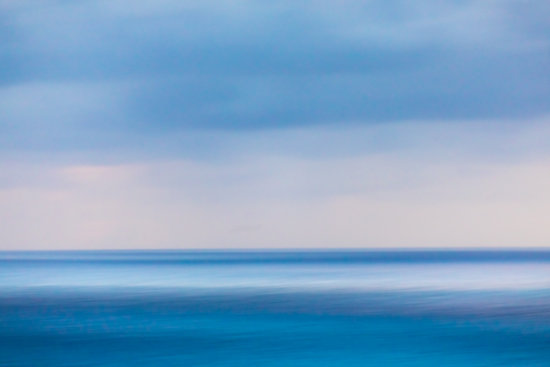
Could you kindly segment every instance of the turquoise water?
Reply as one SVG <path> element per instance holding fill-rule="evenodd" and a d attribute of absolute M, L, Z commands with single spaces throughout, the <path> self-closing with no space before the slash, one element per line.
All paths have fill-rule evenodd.
<path fill-rule="evenodd" d="M 167 251 L 109 252 L 0 253 L 0 366 L 550 366 L 550 251 L 413 251 L 231 252 Z"/>

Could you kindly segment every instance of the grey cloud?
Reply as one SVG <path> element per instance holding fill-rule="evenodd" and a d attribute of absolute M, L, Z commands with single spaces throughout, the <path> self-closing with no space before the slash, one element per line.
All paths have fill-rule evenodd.
<path fill-rule="evenodd" d="M 40 143 L 47 149 L 73 149 L 135 144 L 154 135 L 197 129 L 240 130 L 351 123 L 377 123 L 415 119 L 451 120 L 489 118 L 519 119 L 548 114 L 550 94 L 549 22 L 542 16 L 549 7 L 540 2 L 498 1 L 425 2 L 345 0 L 336 5 L 330 1 L 285 1 L 275 3 L 249 0 L 231 1 L 57 1 L 0 1 L 0 60 L 4 66 L 0 72 L 0 105 L 10 105 L 1 112 L 0 129 L 14 135 L 4 137 L 6 145 L 25 148 Z M 36 92 L 30 88 L 13 103 L 5 98 L 7 91 L 27 85 L 43 85 L 42 93 L 48 101 L 47 106 L 36 102 Z M 98 85 L 91 94 L 78 87 L 62 98 L 56 86 L 61 85 Z M 31 113 L 15 108 L 22 101 L 32 104 Z M 38 135 L 33 127 L 45 125 L 50 127 Z M 116 83 L 125 84 L 125 88 L 111 87 Z M 17 134 L 9 129 L 18 125 Z"/>
<path fill-rule="evenodd" d="M 464 44 L 492 49 L 504 43 L 523 44 L 531 39 L 540 39 L 540 33 L 544 33 L 544 22 L 536 34 L 515 17 L 514 28 L 507 26 L 511 1 L 496 5 L 495 1 L 483 6 L 476 1 L 437 7 L 438 2 L 412 6 L 406 2 L 375 2 L 343 1 L 337 8 L 330 2 L 283 2 L 279 7 L 256 1 L 221 2 L 203 1 L 172 2 L 164 1 L 157 5 L 144 0 L 130 6 L 124 1 L 103 2 L 85 1 L 80 3 L 52 2 L 11 12 L 13 33 L 18 35 L 19 60 L 26 73 L 37 78 L 118 78 L 132 76 L 179 75 L 187 73 L 226 74 L 351 73 L 368 73 L 389 67 L 407 68 L 415 56 L 429 48 L 436 53 L 443 48 L 458 49 L 469 57 L 475 50 L 464 48 Z M 141 5 L 141 12 L 132 9 Z"/>
<path fill-rule="evenodd" d="M 480 53 L 480 57 L 473 60 L 452 59 L 454 55 L 441 56 L 435 65 L 426 64 L 420 67 L 367 74 L 341 74 L 327 75 L 273 76 L 174 78 L 170 82 L 152 83 L 136 90 L 135 105 L 130 109 L 136 113 L 135 119 L 157 120 L 157 128 L 191 127 L 238 128 L 257 128 L 334 123 L 349 121 L 376 122 L 413 119 L 440 119 L 516 118 L 537 116 L 548 112 L 548 98 L 550 94 L 550 77 L 539 72 L 544 68 L 543 62 L 526 56 L 505 59 Z"/>

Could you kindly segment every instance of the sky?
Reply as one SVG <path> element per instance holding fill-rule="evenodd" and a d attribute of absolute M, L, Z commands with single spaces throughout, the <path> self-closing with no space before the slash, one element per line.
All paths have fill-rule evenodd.
<path fill-rule="evenodd" d="M 448 1 L 348 0 L 281 0 L 0 0 L 0 250 L 94 249 L 285 248 L 550 247 L 550 2 L 521 0 Z"/>

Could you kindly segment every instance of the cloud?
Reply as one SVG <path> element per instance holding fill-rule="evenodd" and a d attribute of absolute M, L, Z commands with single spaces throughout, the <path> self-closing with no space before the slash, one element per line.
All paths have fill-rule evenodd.
<path fill-rule="evenodd" d="M 335 122 L 354 121 L 368 124 L 411 119 L 436 119 L 529 118 L 549 114 L 550 81 L 547 73 L 550 26 L 542 16 L 548 8 L 539 2 L 498 1 L 434 2 L 417 4 L 401 1 L 343 1 L 336 7 L 328 1 L 285 1 L 274 4 L 257 1 L 136 1 L 84 1 L 73 3 L 53 1 L 1 2 L 4 16 L 0 22 L 6 40 L 0 53 L 0 59 L 7 66 L 0 71 L 0 84 L 6 89 L 31 85 L 48 85 L 55 90 L 60 85 L 125 83 L 132 86 L 115 97 L 107 87 L 99 98 L 104 98 L 103 114 L 95 119 L 111 121 L 101 129 L 125 129 L 133 135 L 196 129 L 267 129 L 330 124 Z M 30 95 L 19 97 L 34 104 L 33 89 L 27 89 Z M 8 116 L 7 123 L 12 124 L 26 116 Z M 63 112 L 63 101 L 57 100 L 51 105 Z M 54 117 L 43 120 L 52 125 L 58 124 Z M 67 105 L 77 96 L 68 96 Z M 39 117 L 31 117 L 32 125 Z"/>
<path fill-rule="evenodd" d="M 542 221 L 549 201 L 546 195 L 550 109 L 549 38 L 548 6 L 545 2 L 505 1 L 426 2 L 345 0 L 338 3 L 308 0 L 271 2 L 250 0 L 194 1 L 156 0 L 0 1 L 0 212 L 0 245 L 6 248 L 53 248 L 176 247 L 512 245 L 542 245 L 548 234 Z"/>

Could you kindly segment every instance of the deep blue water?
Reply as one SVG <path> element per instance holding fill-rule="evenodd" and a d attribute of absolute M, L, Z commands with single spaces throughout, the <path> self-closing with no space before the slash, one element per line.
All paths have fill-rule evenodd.
<path fill-rule="evenodd" d="M 0 366 L 347 366 L 550 366 L 550 251 L 296 251 L 232 252 L 210 251 L 107 251 L 103 252 L 0 252 Z"/>

